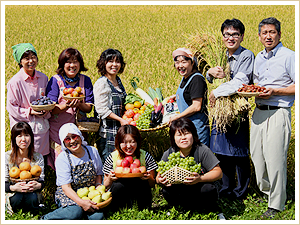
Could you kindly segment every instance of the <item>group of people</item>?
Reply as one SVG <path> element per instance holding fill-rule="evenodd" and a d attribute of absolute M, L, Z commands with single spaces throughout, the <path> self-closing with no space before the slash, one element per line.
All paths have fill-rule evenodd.
<path fill-rule="evenodd" d="M 57 190 L 55 196 L 58 209 L 42 217 L 42 219 L 80 219 L 84 217 L 91 219 L 104 219 L 105 210 L 114 211 L 124 206 L 132 206 L 133 202 L 137 202 L 140 208 L 150 207 L 152 199 L 151 190 L 155 183 L 161 185 L 163 195 L 169 204 L 206 210 L 220 212 L 217 201 L 220 196 L 232 199 L 245 199 L 250 178 L 249 142 L 251 158 L 253 162 L 258 186 L 262 192 L 268 195 L 269 209 L 260 217 L 271 218 L 278 212 L 284 209 L 286 198 L 287 153 L 291 134 L 291 110 L 295 97 L 295 53 L 284 47 L 280 41 L 281 34 L 280 23 L 276 18 L 270 17 L 259 22 L 259 39 L 265 48 L 255 58 L 253 53 L 240 45 L 244 38 L 245 27 L 239 19 L 225 20 L 221 27 L 224 43 L 226 47 L 231 79 L 212 91 L 208 97 L 206 80 L 211 83 L 216 79 L 224 78 L 225 74 L 222 68 L 218 66 L 207 70 L 206 78 L 198 71 L 197 61 L 189 49 L 183 48 L 176 49 L 172 54 L 174 66 L 182 78 L 176 94 L 170 97 L 176 100 L 180 114 L 171 117 L 169 131 L 171 146 L 163 155 L 161 160 L 167 161 L 170 154 L 174 152 L 180 152 L 180 157 L 194 156 L 196 163 L 201 163 L 202 169 L 201 174 L 195 173 L 182 184 L 170 184 L 160 173 L 156 173 L 157 165 L 152 156 L 141 148 L 141 137 L 138 129 L 122 118 L 126 92 L 119 75 L 123 72 L 126 64 L 121 53 L 115 49 L 108 49 L 101 53 L 97 66 L 100 77 L 93 86 L 90 78 L 80 72 L 87 71 L 81 54 L 77 49 L 67 48 L 59 55 L 57 72 L 49 81 L 46 75 L 36 70 L 38 59 L 35 48 L 30 43 L 24 43 L 13 46 L 13 55 L 21 70 L 7 83 L 7 108 L 10 120 L 12 149 L 6 155 L 6 206 L 12 211 L 25 205 L 29 209 L 38 209 L 38 192 L 43 188 L 44 170 L 38 181 L 10 183 L 8 172 L 11 167 L 25 161 L 39 164 L 44 169 L 44 162 L 56 171 Z M 247 113 L 243 114 L 244 120 L 237 125 L 228 126 L 226 132 L 218 132 L 214 127 L 214 121 L 210 130 L 207 105 L 209 100 L 212 105 L 219 96 L 229 96 L 236 92 L 242 85 L 252 83 L 266 87 L 265 91 L 256 98 L 256 107 L 251 120 L 251 131 Z M 75 124 L 75 115 L 91 112 L 94 103 L 95 114 L 101 121 L 97 149 L 87 145 L 82 134 Z M 96 186 L 103 184 L 112 192 L 113 198 L 111 205 L 100 211 L 94 202 L 80 199 L 76 193 L 76 189 L 92 184 Z M 114 171 L 117 160 L 126 156 L 131 156 L 140 159 L 142 165 L 146 166 L 147 171 L 142 178 L 116 178 Z M 47 111 L 37 112 L 30 107 L 30 103 L 44 94 L 57 104 L 51 112 Z M 83 101 L 76 100 L 70 101 L 63 100 L 63 88 L 79 87 L 83 89 L 85 97 Z M 222 185 L 221 190 L 217 189 L 213 181 L 220 180 Z M 186 198 L 178 198 L 178 193 L 182 192 L 186 193 Z"/>

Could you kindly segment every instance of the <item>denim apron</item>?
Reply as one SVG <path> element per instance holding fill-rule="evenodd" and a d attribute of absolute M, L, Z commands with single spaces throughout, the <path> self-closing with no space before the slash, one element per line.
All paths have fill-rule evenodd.
<path fill-rule="evenodd" d="M 72 180 L 73 180 L 71 184 L 72 189 L 76 192 L 78 188 L 87 187 L 95 184 L 96 180 L 96 172 L 88 149 L 84 146 L 82 147 L 86 148 L 86 149 L 89 156 L 89 161 L 74 167 L 71 162 L 70 155 L 68 154 L 72 154 L 67 149 L 65 152 L 67 155 L 69 162 L 71 166 L 71 172 Z M 62 186 L 59 186 L 56 191 L 55 196 L 56 203 L 60 202 L 62 207 L 64 207 L 72 205 L 77 205 L 77 203 L 73 201 L 73 200 L 66 196 L 61 187 Z"/>
<path fill-rule="evenodd" d="M 188 117 L 194 124 L 197 130 L 198 137 L 201 142 L 209 147 L 210 135 L 209 120 L 207 115 L 205 113 L 197 112 L 192 115 Z M 200 73 L 194 73 L 183 88 L 180 88 L 182 82 L 184 78 L 182 80 L 176 93 L 176 100 L 180 113 L 181 113 L 189 107 L 189 106 L 184 99 L 184 98 L 183 94 L 185 89 L 189 84 L 195 75 L 196 76 L 201 76 L 204 78 Z"/>

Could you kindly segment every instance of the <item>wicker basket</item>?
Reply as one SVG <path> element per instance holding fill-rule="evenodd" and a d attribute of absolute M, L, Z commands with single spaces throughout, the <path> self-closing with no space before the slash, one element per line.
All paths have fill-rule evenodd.
<path fill-rule="evenodd" d="M 52 103 L 54 104 L 44 105 L 34 105 L 30 104 L 31 108 L 36 111 L 38 112 L 41 111 L 46 110 L 44 111 L 49 111 L 53 109 L 54 109 L 54 108 L 56 104 L 56 102 Z"/>
<path fill-rule="evenodd" d="M 155 131 L 166 128 L 168 125 L 168 123 L 163 123 L 165 124 L 162 124 L 156 127 L 152 128 L 144 129 L 140 129 L 141 132 L 154 131 Z"/>
<path fill-rule="evenodd" d="M 105 201 L 98 203 L 96 206 L 100 208 L 103 208 L 107 206 L 111 203 L 112 199 L 112 197 L 111 197 Z"/>
<path fill-rule="evenodd" d="M 77 97 L 69 97 L 64 95 L 62 96 L 63 98 L 64 99 L 68 101 L 71 101 L 75 99 L 82 100 L 86 97 L 85 96 Z"/>
<path fill-rule="evenodd" d="M 177 166 L 176 164 L 176 166 L 170 169 L 162 174 L 161 177 L 166 177 L 166 178 L 170 184 L 178 184 L 183 183 L 186 177 L 190 177 L 192 176 L 192 172 L 189 171 Z"/>
<path fill-rule="evenodd" d="M 97 132 L 99 130 L 100 124 L 101 123 L 93 122 L 78 122 L 76 119 L 76 125 L 77 125 L 79 130 L 83 132 Z"/>

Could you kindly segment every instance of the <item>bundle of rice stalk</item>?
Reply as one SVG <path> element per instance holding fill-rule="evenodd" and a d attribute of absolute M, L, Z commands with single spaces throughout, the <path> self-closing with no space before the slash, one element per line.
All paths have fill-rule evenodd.
<path fill-rule="evenodd" d="M 214 32 L 209 31 L 199 30 L 195 35 L 191 35 L 187 37 L 187 47 L 191 50 L 198 61 L 198 68 L 201 74 L 205 75 L 207 71 L 211 68 L 218 66 L 222 67 L 226 75 L 226 77 L 222 79 L 214 79 L 214 85 L 216 87 L 230 79 L 230 70 L 228 70 L 226 51 L 226 47 L 223 43 L 221 35 L 216 31 L 212 31 Z"/>
<path fill-rule="evenodd" d="M 210 120 L 215 122 L 215 124 L 214 129 L 215 129 L 219 132 L 226 133 L 227 129 L 226 128 L 227 126 L 231 126 L 234 121 L 242 121 L 245 119 L 244 118 L 240 116 L 251 109 L 251 105 L 249 103 L 245 98 L 240 96 L 236 94 L 235 94 L 231 96 L 218 97 L 213 107 L 210 108 L 210 111 L 209 116 Z"/>
<path fill-rule="evenodd" d="M 211 68 L 218 66 L 222 66 L 225 76 L 223 79 L 214 79 L 213 84 L 210 85 L 210 89 L 215 89 L 223 83 L 230 81 L 231 77 L 231 72 L 229 63 L 227 61 L 226 51 L 226 47 L 222 41 L 222 37 L 219 33 L 219 31 L 215 31 L 213 32 L 200 30 L 194 35 L 187 37 L 188 40 L 187 47 L 191 50 L 198 61 L 198 68 L 200 72 L 205 76 L 207 71 Z M 240 115 L 244 112 L 248 111 L 252 108 L 246 99 L 235 94 L 231 96 L 226 96 L 217 98 L 214 106 L 210 108 L 209 115 L 211 121 L 215 121 L 216 127 L 214 128 L 221 132 L 226 132 L 226 126 L 231 126 L 233 121 L 243 119 Z"/>

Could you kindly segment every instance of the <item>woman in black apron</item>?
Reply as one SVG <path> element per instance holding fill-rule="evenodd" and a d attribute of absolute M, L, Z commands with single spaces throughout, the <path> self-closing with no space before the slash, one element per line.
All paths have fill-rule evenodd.
<path fill-rule="evenodd" d="M 79 188 L 93 186 L 101 185 L 103 173 L 102 172 L 102 163 L 98 152 L 96 148 L 87 145 L 81 133 L 75 124 L 71 123 L 67 123 L 60 128 L 59 135 L 62 145 L 63 152 L 57 157 L 56 164 L 57 190 L 55 194 L 55 199 L 59 208 L 45 215 L 40 219 L 49 220 L 76 220 L 86 218 L 90 220 L 99 220 L 103 219 L 103 214 L 96 205 L 96 203 L 90 200 L 83 200 L 76 193 Z"/>

